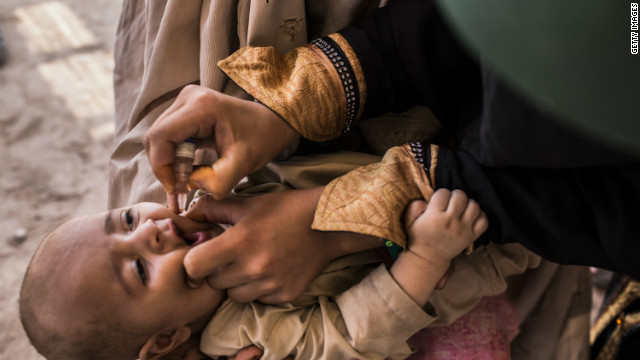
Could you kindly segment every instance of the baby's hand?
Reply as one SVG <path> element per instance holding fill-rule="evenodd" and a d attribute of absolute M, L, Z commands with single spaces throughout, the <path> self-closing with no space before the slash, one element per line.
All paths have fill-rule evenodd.
<path fill-rule="evenodd" d="M 401 288 L 420 306 L 424 306 L 434 290 L 443 287 L 447 279 L 452 259 L 458 255 L 485 231 L 488 226 L 488 219 L 475 201 L 469 200 L 465 193 L 459 190 L 450 191 L 445 189 L 435 191 L 428 205 L 425 201 L 414 201 L 409 204 L 406 213 L 405 222 L 408 235 L 408 247 L 406 251 L 402 251 L 390 270 L 393 277 Z"/>
<path fill-rule="evenodd" d="M 468 198 L 466 194 L 460 190 L 450 191 L 446 189 L 439 189 L 433 195 L 429 203 L 422 201 L 413 201 L 407 208 L 405 220 L 408 236 L 408 247 L 409 251 L 430 262 L 441 263 L 447 263 L 459 254 L 481 235 L 488 227 L 488 220 L 486 215 L 480 208 L 477 202 Z"/>

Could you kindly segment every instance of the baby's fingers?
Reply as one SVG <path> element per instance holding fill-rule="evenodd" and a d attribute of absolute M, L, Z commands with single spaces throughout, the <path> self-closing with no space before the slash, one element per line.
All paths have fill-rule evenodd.
<path fill-rule="evenodd" d="M 485 213 L 481 209 L 478 203 L 474 199 L 469 199 L 466 207 L 463 214 L 462 219 L 464 223 L 471 226 L 472 234 L 476 239 L 483 233 L 487 230 L 488 226 L 488 219 Z"/>
<path fill-rule="evenodd" d="M 462 221 L 468 224 L 473 224 L 480 215 L 482 211 L 479 205 L 475 200 L 471 199 L 469 199 L 463 214 L 462 215 Z"/>
<path fill-rule="evenodd" d="M 455 217 L 459 217 L 462 218 L 468 206 L 469 199 L 464 191 L 457 189 L 451 192 L 451 197 L 447 208 L 447 212 Z"/>
<path fill-rule="evenodd" d="M 475 221 L 472 228 L 473 234 L 476 238 L 476 239 L 482 235 L 488 228 L 489 224 L 489 221 L 487 216 L 482 210 L 480 215 Z"/>
<path fill-rule="evenodd" d="M 451 197 L 451 193 L 448 189 L 440 188 L 434 192 L 429 202 L 428 211 L 438 211 L 442 212 L 446 211 L 450 201 Z"/>

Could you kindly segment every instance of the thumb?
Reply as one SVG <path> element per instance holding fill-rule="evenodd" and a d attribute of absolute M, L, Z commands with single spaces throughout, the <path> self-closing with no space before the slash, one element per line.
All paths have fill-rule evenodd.
<path fill-rule="evenodd" d="M 202 167 L 193 172 L 190 178 L 190 182 L 196 184 L 198 188 L 202 188 L 211 194 L 215 199 L 220 199 L 229 194 L 235 185 L 245 176 L 249 173 L 249 170 L 244 171 L 235 164 L 236 160 L 228 156 L 222 156 L 209 167 Z"/>

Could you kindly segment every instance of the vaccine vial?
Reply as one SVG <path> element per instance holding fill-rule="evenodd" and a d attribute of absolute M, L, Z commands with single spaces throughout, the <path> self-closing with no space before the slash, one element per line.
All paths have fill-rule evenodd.
<path fill-rule="evenodd" d="M 175 179 L 175 192 L 177 193 L 180 212 L 184 212 L 186 208 L 187 197 L 189 190 L 189 178 L 193 170 L 193 163 L 196 146 L 195 145 L 195 139 L 189 138 L 177 146 L 175 152 L 173 167 Z"/>

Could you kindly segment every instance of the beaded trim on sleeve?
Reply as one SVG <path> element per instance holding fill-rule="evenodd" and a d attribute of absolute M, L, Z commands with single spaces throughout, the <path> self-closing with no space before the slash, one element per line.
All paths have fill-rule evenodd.
<path fill-rule="evenodd" d="M 424 154 L 423 145 L 419 142 L 410 142 L 409 145 L 413 154 L 416 159 L 422 166 L 424 169 Z"/>
<path fill-rule="evenodd" d="M 312 43 L 322 51 L 333 64 L 341 79 L 346 99 L 346 104 L 347 108 L 345 125 L 343 129 L 343 133 L 349 132 L 353 124 L 359 111 L 360 101 L 360 96 L 356 77 L 352 66 L 347 57 L 342 50 L 336 43 L 336 42 L 327 36 L 312 41 Z"/>
<path fill-rule="evenodd" d="M 437 164 L 437 146 L 433 145 L 428 146 L 428 150 L 422 142 L 409 142 L 408 144 L 414 157 L 418 163 L 422 166 L 426 173 L 431 186 L 435 188 L 435 168 Z"/>

